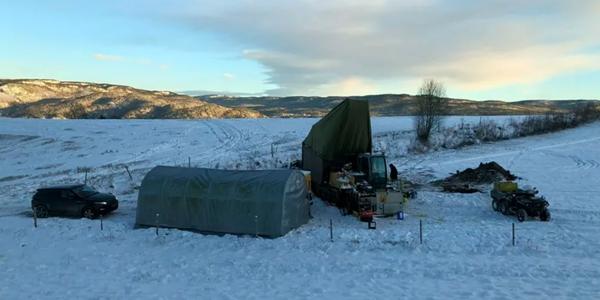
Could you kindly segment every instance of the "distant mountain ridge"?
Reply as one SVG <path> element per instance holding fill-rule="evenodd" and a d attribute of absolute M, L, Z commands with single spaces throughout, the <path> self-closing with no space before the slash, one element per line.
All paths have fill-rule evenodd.
<path fill-rule="evenodd" d="M 346 98 L 350 98 L 369 101 L 371 114 L 375 116 L 392 116 L 413 115 L 416 109 L 416 97 L 408 94 L 382 94 L 376 95 L 345 97 L 336 96 L 324 97 L 298 96 L 280 97 L 263 96 L 257 97 L 243 97 L 215 95 L 196 96 L 200 100 L 228 107 L 249 108 L 260 112 L 269 117 L 310 117 L 323 116 L 334 106 Z M 518 115 L 541 114 L 553 112 L 565 112 L 578 106 L 593 102 L 600 107 L 600 101 L 596 100 L 529 100 L 510 102 L 495 100 L 479 101 L 449 98 L 449 115 Z"/>
<path fill-rule="evenodd" d="M 284 117 L 317 117 L 325 115 L 330 109 L 348 97 L 335 96 L 325 97 L 297 96 L 282 97 L 264 96 L 247 97 L 220 95 L 191 96 L 167 91 L 149 91 L 121 85 L 39 79 L 0 79 L 0 116 L 9 117 L 53 118 L 119 118 L 182 119 Z M 450 99 L 450 115 L 518 115 L 541 114 L 552 112 L 563 112 L 591 102 L 600 107 L 600 100 L 529 100 L 513 102 L 495 101 L 476 101 L 461 99 Z M 406 94 L 383 94 L 378 95 L 357 96 L 349 98 L 369 101 L 372 116 L 414 115 L 417 97 Z"/>
<path fill-rule="evenodd" d="M 11 117 L 56 118 L 118 118 L 186 119 L 221 118 L 258 118 L 264 115 L 250 109 L 225 107 L 199 100 L 190 96 L 178 94 L 166 91 L 150 91 L 119 85 L 35 79 L 16 79 L 14 80 L 0 80 L 0 116 Z"/>

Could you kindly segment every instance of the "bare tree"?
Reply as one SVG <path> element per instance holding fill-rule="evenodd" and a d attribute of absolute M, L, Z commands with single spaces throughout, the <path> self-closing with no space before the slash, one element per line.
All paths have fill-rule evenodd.
<path fill-rule="evenodd" d="M 423 143 L 426 143 L 429 139 L 432 129 L 439 127 L 444 116 L 447 112 L 448 104 L 448 100 L 446 97 L 445 89 L 443 84 L 433 79 L 426 79 L 423 83 L 419 90 L 416 102 L 415 125 L 416 135 L 418 140 Z"/>

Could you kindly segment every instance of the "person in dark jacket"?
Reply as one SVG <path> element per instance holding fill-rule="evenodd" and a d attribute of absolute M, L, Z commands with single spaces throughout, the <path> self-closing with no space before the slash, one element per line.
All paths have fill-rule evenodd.
<path fill-rule="evenodd" d="M 396 167 L 392 164 L 389 164 L 390 170 L 390 180 L 394 182 L 398 180 L 398 171 Z"/>

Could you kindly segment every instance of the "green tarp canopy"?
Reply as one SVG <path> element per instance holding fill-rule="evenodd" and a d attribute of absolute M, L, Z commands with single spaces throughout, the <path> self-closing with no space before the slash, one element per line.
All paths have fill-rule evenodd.
<path fill-rule="evenodd" d="M 372 146 L 371 127 L 369 109 L 369 105 L 367 101 L 359 100 L 345 99 L 314 125 L 302 145 L 309 149 L 322 159 L 327 160 L 337 160 L 343 157 L 347 157 L 363 153 L 370 153 Z"/>
<path fill-rule="evenodd" d="M 136 226 L 156 226 L 186 229 L 204 232 L 244 234 L 279 237 L 309 221 L 309 204 L 304 176 L 299 170 L 225 170 L 158 166 L 152 169 L 144 178 L 139 192 L 136 219 Z"/>

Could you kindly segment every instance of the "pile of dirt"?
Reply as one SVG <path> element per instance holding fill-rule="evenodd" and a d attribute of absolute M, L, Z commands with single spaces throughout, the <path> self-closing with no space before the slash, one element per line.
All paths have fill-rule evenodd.
<path fill-rule="evenodd" d="M 505 169 L 496 162 L 492 161 L 487 163 L 480 163 L 478 167 L 474 169 L 472 168 L 468 168 L 462 171 L 458 171 L 440 182 L 439 183 L 443 190 L 447 192 L 452 192 L 469 193 L 480 192 L 480 185 L 490 184 L 499 181 L 515 180 L 519 177 L 512 175 L 510 171 Z"/>

